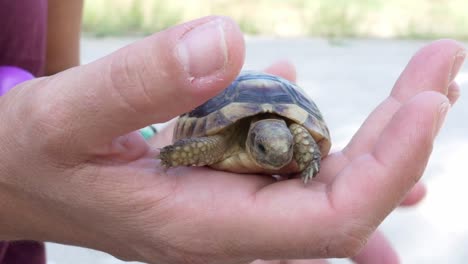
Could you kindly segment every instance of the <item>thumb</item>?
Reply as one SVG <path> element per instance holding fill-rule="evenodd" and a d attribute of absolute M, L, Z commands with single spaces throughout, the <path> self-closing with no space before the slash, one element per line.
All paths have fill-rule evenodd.
<path fill-rule="evenodd" d="M 68 129 L 62 135 L 72 135 L 76 146 L 94 146 L 109 143 L 112 139 L 150 124 L 166 121 L 203 103 L 229 85 L 238 74 L 242 66 L 244 57 L 244 45 L 242 33 L 233 21 L 224 17 L 206 17 L 162 31 L 126 47 L 110 55 L 90 64 L 75 68 L 52 77 L 44 79 L 40 89 L 35 93 L 34 116 L 40 119 L 40 123 L 55 128 L 59 127 Z"/>

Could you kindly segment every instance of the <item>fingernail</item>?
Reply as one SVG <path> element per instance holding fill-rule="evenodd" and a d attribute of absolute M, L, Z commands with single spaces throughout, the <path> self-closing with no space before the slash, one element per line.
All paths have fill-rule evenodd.
<path fill-rule="evenodd" d="M 466 55 L 466 50 L 459 50 L 455 56 L 454 62 L 451 69 L 450 76 L 450 83 L 454 80 L 458 73 L 460 69 L 464 62 Z"/>
<path fill-rule="evenodd" d="M 439 111 L 436 117 L 437 121 L 434 129 L 433 138 L 435 138 L 438 134 L 443 124 L 449 108 L 450 108 L 450 104 L 449 102 L 445 102 L 440 105 Z"/>
<path fill-rule="evenodd" d="M 207 76 L 223 68 L 227 62 L 227 47 L 225 37 L 225 33 L 223 20 L 219 19 L 216 19 L 193 28 L 182 37 L 176 48 L 177 57 L 183 66 L 184 70 L 193 78 Z"/>

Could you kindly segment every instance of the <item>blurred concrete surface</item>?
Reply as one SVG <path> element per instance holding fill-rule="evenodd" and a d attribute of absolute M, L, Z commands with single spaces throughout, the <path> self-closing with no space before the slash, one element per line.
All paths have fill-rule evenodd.
<path fill-rule="evenodd" d="M 288 59 L 296 65 L 298 73 L 298 83 L 311 95 L 322 111 L 332 134 L 334 149 L 340 149 L 347 143 L 369 113 L 387 96 L 395 81 L 412 55 L 427 42 L 423 41 L 369 40 L 353 40 L 333 43 L 320 39 L 280 39 L 255 37 L 247 39 L 247 49 L 245 69 L 262 69 L 271 63 L 281 59 Z M 401 255 L 402 263 L 424 264 L 437 263 L 465 263 L 468 256 L 468 211 L 465 206 L 468 200 L 466 169 L 464 165 L 468 158 L 468 102 L 463 90 L 468 86 L 468 67 L 465 65 L 457 79 L 462 89 L 462 95 L 457 105 L 453 107 L 439 136 L 423 179 L 427 184 L 429 192 L 423 203 L 414 208 L 399 209 L 388 217 L 381 227 Z M 52 244 L 48 244 L 48 264 L 80 264 L 84 263 L 107 264 L 117 264 L 122 262 L 104 253 L 81 248 Z M 95 39 L 83 38 L 82 55 L 83 63 L 88 63 L 134 41 L 134 39 Z M 333 260 L 332 263 L 348 263 L 343 260 Z"/>

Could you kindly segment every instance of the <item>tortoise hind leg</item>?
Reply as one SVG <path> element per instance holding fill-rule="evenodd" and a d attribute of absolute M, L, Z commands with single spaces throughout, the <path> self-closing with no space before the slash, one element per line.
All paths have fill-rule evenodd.
<path fill-rule="evenodd" d="M 301 172 L 301 176 L 304 182 L 306 183 L 311 179 L 316 176 L 320 169 L 321 152 L 319 147 L 315 141 L 310 133 L 303 126 L 293 123 L 289 127 L 294 139 L 294 154 L 293 158 L 298 165 Z"/>
<path fill-rule="evenodd" d="M 221 135 L 215 135 L 206 137 L 182 139 L 177 141 L 172 145 L 167 146 L 161 149 L 160 153 L 158 158 L 161 160 L 161 164 L 166 168 L 178 166 L 199 166 L 210 165 L 215 163 L 222 159 L 227 147 L 227 141 L 225 136 Z"/>

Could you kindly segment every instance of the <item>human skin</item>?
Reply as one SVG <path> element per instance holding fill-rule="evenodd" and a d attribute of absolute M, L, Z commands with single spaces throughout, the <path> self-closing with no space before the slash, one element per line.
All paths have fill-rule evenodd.
<path fill-rule="evenodd" d="M 462 45 L 450 40 L 437 41 L 425 47 L 414 56 L 396 83 L 389 97 L 377 107 L 345 148 L 326 157 L 317 178 L 305 185 L 298 179 L 277 182 L 269 177 L 254 175 L 242 175 L 216 171 L 206 168 L 176 168 L 165 171 L 154 158 L 160 146 L 168 144 L 167 132 L 157 136 L 150 146 L 135 130 L 149 124 L 164 122 L 199 105 L 226 87 L 238 74 L 243 63 L 244 45 L 241 32 L 230 19 L 217 17 L 208 17 L 177 26 L 137 42 L 93 63 L 68 70 L 55 75 L 30 81 L 15 88 L 0 100 L 0 144 L 2 150 L 0 171 L 0 240 L 31 239 L 83 246 L 101 250 L 123 259 L 156 263 L 245 263 L 260 259 L 293 259 L 365 256 L 366 243 L 382 220 L 400 203 L 422 175 L 433 146 L 433 141 L 448 109 L 458 96 L 459 89 L 453 80 L 464 56 Z M 371 241 L 370 245 L 385 245 Z"/>

